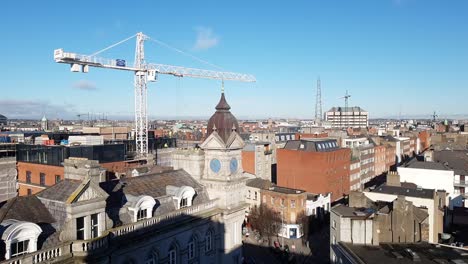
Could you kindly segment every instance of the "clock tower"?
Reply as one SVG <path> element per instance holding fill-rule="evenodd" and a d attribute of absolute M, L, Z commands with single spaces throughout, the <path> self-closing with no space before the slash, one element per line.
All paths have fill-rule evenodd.
<path fill-rule="evenodd" d="M 207 188 L 211 198 L 219 198 L 219 203 L 222 208 L 233 208 L 245 204 L 245 184 L 247 179 L 243 176 L 241 152 L 245 144 L 238 133 L 239 127 L 237 120 L 230 111 L 230 107 L 223 92 L 219 102 L 216 107 L 216 111 L 211 117 L 208 122 L 208 135 L 206 139 L 200 146 L 204 151 L 205 156 L 204 163 L 204 172 L 201 181 Z"/>

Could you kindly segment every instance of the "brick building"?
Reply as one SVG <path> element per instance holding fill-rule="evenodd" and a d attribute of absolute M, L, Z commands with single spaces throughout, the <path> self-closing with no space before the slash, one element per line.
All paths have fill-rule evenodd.
<path fill-rule="evenodd" d="M 262 200 L 261 202 L 281 215 L 283 223 L 283 227 L 279 235 L 286 238 L 299 238 L 303 236 L 302 226 L 298 219 L 301 214 L 306 214 L 306 207 L 307 193 L 302 190 L 288 188 L 275 186 L 269 188 L 260 190 Z"/>
<path fill-rule="evenodd" d="M 108 178 L 114 178 L 116 173 L 122 173 L 126 172 L 129 166 L 134 165 L 135 166 L 140 164 L 132 164 L 125 161 L 125 149 L 123 144 L 114 144 L 110 145 L 84 146 L 65 147 L 67 146 L 50 146 L 28 145 L 17 145 L 17 160 L 18 182 L 18 195 L 22 196 L 34 194 L 44 189 L 49 186 L 52 186 L 64 179 L 64 169 L 63 164 L 64 160 L 70 157 L 86 158 L 92 160 L 97 160 L 107 171 L 105 176 Z"/>
<path fill-rule="evenodd" d="M 347 194 L 350 189 L 349 183 L 350 153 L 350 149 L 340 148 L 336 140 L 332 139 L 311 139 L 309 140 L 293 140 L 286 142 L 284 149 L 277 149 L 277 160 L 278 186 L 282 186 L 290 188 L 299 188 L 312 193 L 332 193 L 332 201 L 340 199 L 343 194 Z"/>
<path fill-rule="evenodd" d="M 386 171 L 387 171 L 386 166 L 386 150 L 385 146 L 381 145 L 374 147 L 374 152 L 375 156 L 374 161 L 374 175 L 376 176 L 380 175 Z"/>

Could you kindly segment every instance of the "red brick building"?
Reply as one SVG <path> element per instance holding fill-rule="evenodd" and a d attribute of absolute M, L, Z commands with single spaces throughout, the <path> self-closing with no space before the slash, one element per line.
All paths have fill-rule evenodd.
<path fill-rule="evenodd" d="M 280 214 L 284 223 L 284 227 L 282 231 L 279 235 L 288 238 L 297 238 L 302 237 L 303 233 L 301 224 L 297 217 L 306 213 L 306 207 L 307 193 L 302 190 L 274 186 L 267 189 L 260 190 L 262 199 L 261 203 L 265 205 Z"/>
<path fill-rule="evenodd" d="M 374 163 L 374 170 L 375 176 L 381 175 L 383 172 L 387 171 L 386 166 L 386 150 L 385 146 L 381 145 L 379 145 L 374 147 L 374 156 L 375 154 Z"/>
<path fill-rule="evenodd" d="M 288 141 L 283 149 L 277 149 L 277 180 L 278 186 L 304 190 L 313 193 L 332 193 L 332 201 L 342 198 L 343 194 L 348 194 L 350 189 L 350 185 L 349 175 L 351 154 L 349 149 L 339 147 L 336 140 L 332 139 L 315 139 L 313 140 L 296 140 Z"/>
<path fill-rule="evenodd" d="M 428 149 L 431 145 L 431 136 L 429 132 L 427 131 L 422 131 L 418 133 L 418 137 L 420 141 L 420 147 L 421 147 L 420 151 L 423 152 L 423 151 Z"/>

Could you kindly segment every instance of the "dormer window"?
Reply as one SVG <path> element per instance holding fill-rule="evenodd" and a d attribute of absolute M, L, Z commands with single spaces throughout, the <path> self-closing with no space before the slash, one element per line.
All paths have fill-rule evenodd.
<path fill-rule="evenodd" d="M 180 208 L 188 207 L 188 198 L 184 197 L 186 198 L 182 198 L 180 202 Z"/>
<path fill-rule="evenodd" d="M 10 220 L 6 220 L 0 224 L 1 228 L 0 227 L 1 238 L 5 245 L 5 259 L 9 259 L 33 252 L 37 250 L 37 241 L 40 234 L 42 230 L 37 224 L 9 219 Z"/>
<path fill-rule="evenodd" d="M 147 218 L 147 209 L 140 209 L 139 211 L 138 209 L 137 217 L 137 221 L 139 221 Z"/>

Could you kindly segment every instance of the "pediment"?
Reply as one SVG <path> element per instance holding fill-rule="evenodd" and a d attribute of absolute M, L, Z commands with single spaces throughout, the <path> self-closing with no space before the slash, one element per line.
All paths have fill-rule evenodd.
<path fill-rule="evenodd" d="M 108 194 L 97 185 L 91 181 L 89 180 L 85 182 L 69 197 L 68 202 L 70 203 L 74 203 L 86 201 L 90 201 L 98 199 L 100 200 L 108 198 Z"/>
<path fill-rule="evenodd" d="M 245 145 L 244 141 L 243 140 L 237 132 L 233 131 L 227 141 L 226 147 L 230 149 L 242 149 Z"/>
<path fill-rule="evenodd" d="M 208 137 L 200 146 L 203 149 L 225 149 L 226 147 L 226 146 L 223 141 L 219 135 L 216 131 L 213 131 Z"/>

